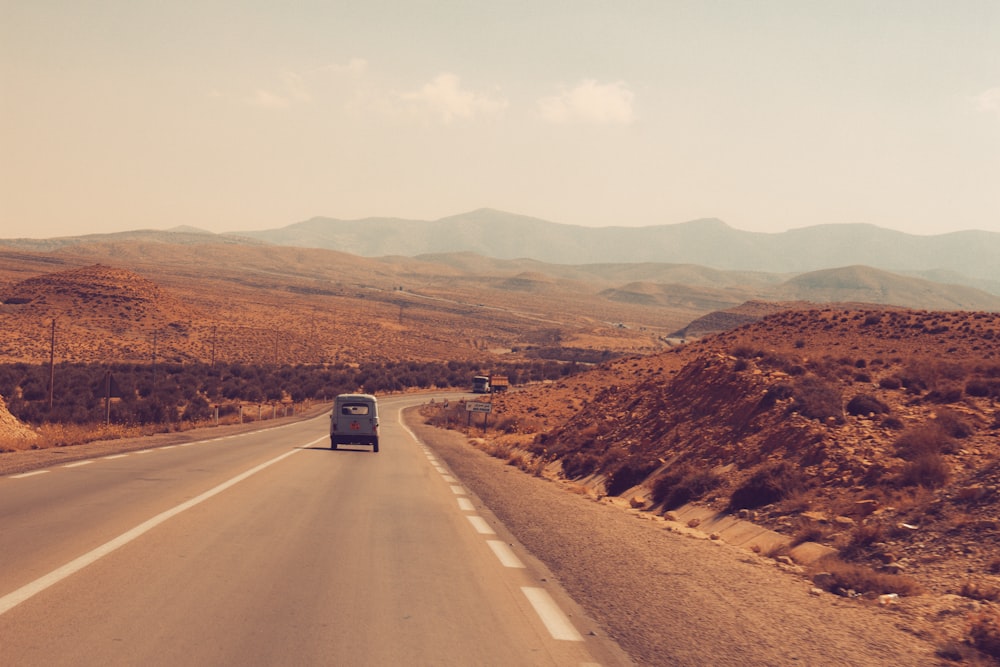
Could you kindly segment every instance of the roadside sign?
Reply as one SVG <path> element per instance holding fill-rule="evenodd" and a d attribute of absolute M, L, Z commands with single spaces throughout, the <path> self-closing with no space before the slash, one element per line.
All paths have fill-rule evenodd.
<path fill-rule="evenodd" d="M 492 403 L 486 402 L 466 402 L 466 412 L 473 412 L 492 413 Z"/>

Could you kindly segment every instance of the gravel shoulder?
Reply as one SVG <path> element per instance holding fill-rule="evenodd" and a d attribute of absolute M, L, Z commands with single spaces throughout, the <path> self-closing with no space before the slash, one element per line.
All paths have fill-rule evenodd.
<path fill-rule="evenodd" d="M 812 585 L 802 577 L 780 570 L 774 561 L 718 541 L 696 539 L 667 529 L 665 522 L 567 491 L 564 486 L 523 472 L 470 446 L 465 435 L 424 425 L 412 411 L 407 422 L 477 497 L 499 518 L 522 545 L 549 568 L 568 592 L 639 665 L 942 665 L 930 643 L 906 630 L 910 620 L 897 609 L 811 592 Z"/>

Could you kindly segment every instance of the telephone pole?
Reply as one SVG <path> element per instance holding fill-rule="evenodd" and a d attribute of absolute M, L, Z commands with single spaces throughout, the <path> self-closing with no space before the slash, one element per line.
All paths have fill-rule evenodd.
<path fill-rule="evenodd" d="M 48 409 L 51 414 L 54 402 L 54 355 L 55 337 L 56 321 L 53 317 L 51 324 L 50 353 L 49 384 Z"/>

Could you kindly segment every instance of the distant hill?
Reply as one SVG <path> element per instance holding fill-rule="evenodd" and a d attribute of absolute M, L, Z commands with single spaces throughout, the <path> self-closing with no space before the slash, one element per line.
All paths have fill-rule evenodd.
<path fill-rule="evenodd" d="M 274 230 L 237 232 L 239 235 L 281 245 L 326 248 L 369 257 L 464 252 L 502 259 L 528 258 L 555 264 L 656 263 L 699 265 L 717 270 L 798 273 L 856 265 L 862 265 L 937 281 L 945 280 L 1000 294 L 1000 234 L 982 231 L 966 231 L 930 236 L 917 236 L 864 224 L 820 225 L 776 233 L 741 232 L 716 219 L 640 227 L 587 227 L 557 223 L 489 209 L 482 209 L 433 221 L 380 218 L 341 220 L 319 217 Z"/>

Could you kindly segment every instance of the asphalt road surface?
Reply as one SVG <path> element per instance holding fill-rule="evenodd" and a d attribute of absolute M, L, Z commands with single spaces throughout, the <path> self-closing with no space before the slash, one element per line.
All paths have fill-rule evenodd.
<path fill-rule="evenodd" d="M 524 550 L 439 459 L 398 422 L 402 408 L 428 400 L 428 396 L 381 398 L 382 447 L 377 455 L 367 447 L 328 449 L 328 416 L 260 431 L 84 461 L 0 478 L 0 665 L 615 665 L 628 663 L 624 655 L 559 587 L 545 567 Z"/>

